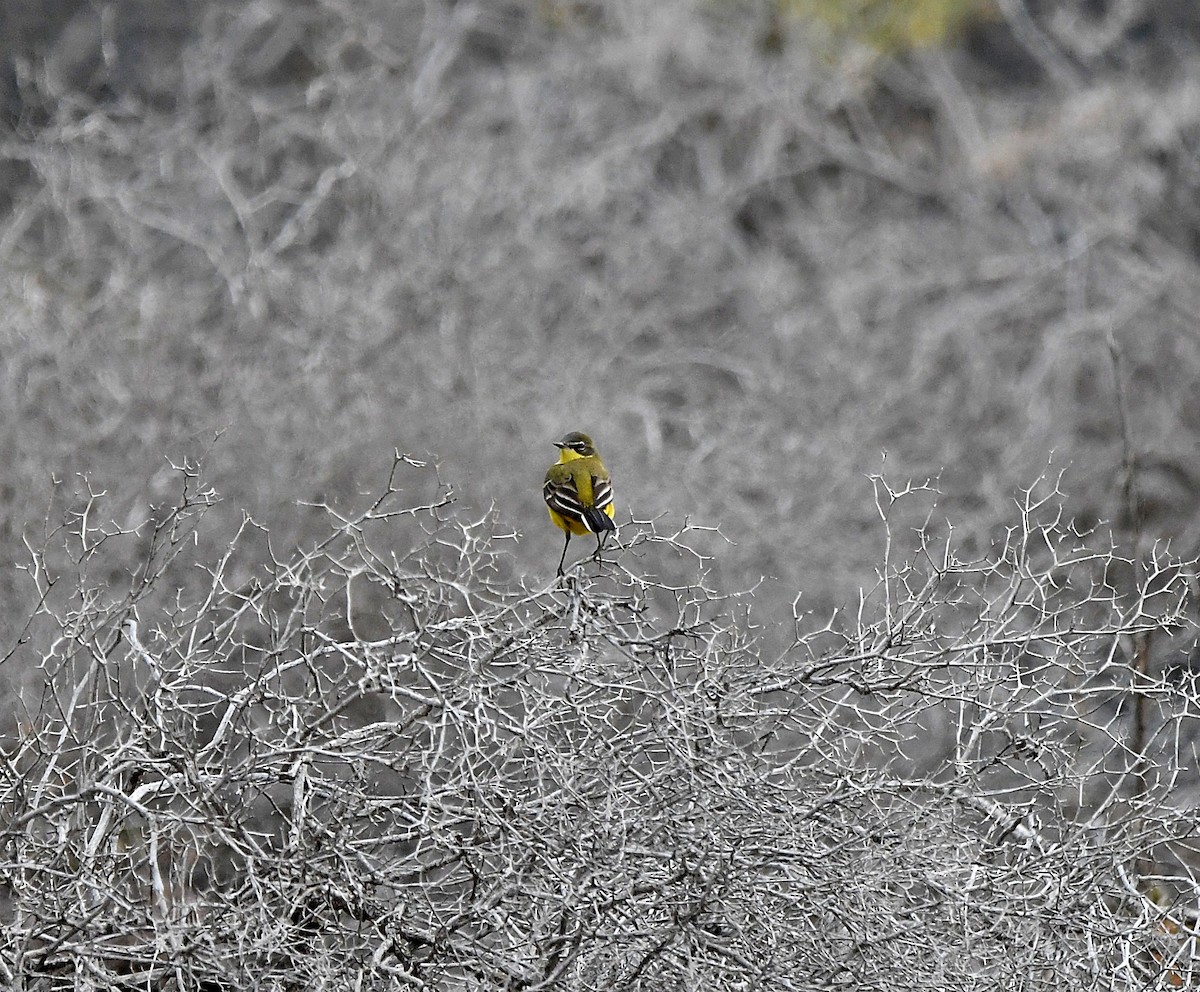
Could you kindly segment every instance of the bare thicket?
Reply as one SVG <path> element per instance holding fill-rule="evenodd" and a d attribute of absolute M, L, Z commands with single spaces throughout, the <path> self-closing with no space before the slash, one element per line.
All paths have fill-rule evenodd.
<path fill-rule="evenodd" d="M 14 702 L 0 717 L 0 986 L 23 990 L 492 989 L 1136 989 L 1197 985 L 1196 556 L 1200 554 L 1196 205 L 1200 200 L 1200 24 L 1193 3 L 999 0 L 958 44 L 872 54 L 783 16 L 791 3 L 257 0 L 253 3 L 15 2 L 0 6 L 0 562 L 0 684 Z M 560 542 L 536 494 L 552 438 L 579 426 L 597 433 L 618 483 L 622 548 L 549 583 Z M 360 496 L 394 449 L 436 452 L 456 500 L 433 472 L 404 457 L 366 510 Z M 204 467 L 161 460 L 219 432 Z M 1021 495 L 1050 453 L 1070 471 L 1061 496 L 1056 471 Z"/>
<path fill-rule="evenodd" d="M 37 663 L 45 682 L 29 689 L 3 754 L 0 981 L 16 989 L 812 989 L 1149 988 L 1186 980 L 1193 960 L 1189 933 L 1197 894 L 1193 781 L 1199 702 L 1194 678 L 1162 665 L 1152 674 L 1131 664 L 1132 644 L 1152 633 L 1176 651 L 1195 635 L 1182 614 L 1191 569 L 1158 549 L 1129 562 L 1066 527 L 1056 486 L 1043 481 L 1013 502 L 1012 525 L 987 555 L 965 560 L 932 520 L 915 535 L 890 526 L 900 507 L 930 493 L 875 480 L 885 558 L 856 612 L 819 622 L 796 611 L 794 641 L 781 652 L 759 642 L 752 593 L 724 597 L 705 587 L 706 562 L 691 549 L 694 530 L 630 523 L 610 562 L 576 566 L 565 583 L 530 588 L 510 579 L 505 537 L 489 518 L 469 519 L 420 464 L 399 457 L 382 496 L 351 517 L 329 512 L 327 537 L 305 552 L 275 556 L 250 519 L 219 561 L 196 562 L 194 537 L 215 497 L 189 465 L 178 468 L 179 499 L 132 530 L 104 525 L 104 497 L 84 492 L 32 551 L 27 571 L 41 603 L 6 662 Z M 652 578 L 670 558 L 695 561 L 695 581 L 672 588 Z M 136 541 L 143 564 L 119 585 L 105 560 Z M 1135 742 L 1131 700 L 1146 700 L 1148 728 Z"/>

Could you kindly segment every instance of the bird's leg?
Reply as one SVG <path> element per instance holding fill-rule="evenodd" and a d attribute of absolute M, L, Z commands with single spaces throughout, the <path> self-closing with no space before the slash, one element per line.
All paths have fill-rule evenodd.
<path fill-rule="evenodd" d="M 567 531 L 562 554 L 558 567 L 557 574 L 561 578 L 564 574 L 564 569 L 565 557 L 571 536 L 570 531 Z"/>
<path fill-rule="evenodd" d="M 597 540 L 597 545 L 596 550 L 593 556 L 594 560 L 599 561 L 601 560 L 601 556 L 609 531 L 601 531 L 596 534 Z"/>

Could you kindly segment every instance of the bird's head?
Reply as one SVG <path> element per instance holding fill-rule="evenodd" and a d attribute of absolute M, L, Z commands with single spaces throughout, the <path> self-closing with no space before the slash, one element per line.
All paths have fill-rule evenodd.
<path fill-rule="evenodd" d="M 594 456 L 597 452 L 591 439 L 587 434 L 580 432 L 572 432 L 567 434 L 560 440 L 554 443 L 560 451 L 559 461 L 563 462 L 578 458 Z"/>

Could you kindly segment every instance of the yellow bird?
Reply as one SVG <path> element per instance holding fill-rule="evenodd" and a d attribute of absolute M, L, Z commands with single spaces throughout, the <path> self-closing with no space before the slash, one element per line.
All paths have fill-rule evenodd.
<path fill-rule="evenodd" d="M 554 445 L 560 450 L 558 461 L 546 472 L 543 492 L 552 522 L 565 532 L 566 538 L 557 574 L 562 577 L 566 553 L 572 535 L 597 534 L 597 546 L 595 556 L 599 557 L 608 533 L 615 531 L 613 493 L 610 476 L 589 435 L 579 432 L 570 432 Z"/>

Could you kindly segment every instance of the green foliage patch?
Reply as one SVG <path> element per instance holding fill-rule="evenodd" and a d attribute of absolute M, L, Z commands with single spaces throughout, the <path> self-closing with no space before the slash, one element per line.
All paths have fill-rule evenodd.
<path fill-rule="evenodd" d="M 836 42 L 856 42 L 867 45 L 885 54 L 942 46 L 956 39 L 967 26 L 992 14 L 991 0 L 777 0 L 781 16 L 801 19 L 818 25 Z"/>

